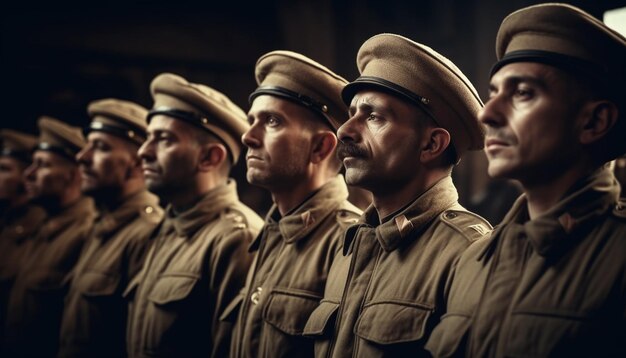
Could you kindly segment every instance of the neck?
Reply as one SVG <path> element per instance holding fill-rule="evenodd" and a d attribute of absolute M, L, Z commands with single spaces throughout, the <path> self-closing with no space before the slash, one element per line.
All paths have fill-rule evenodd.
<path fill-rule="evenodd" d="M 275 190 L 271 190 L 273 200 L 282 216 L 294 209 L 299 205 L 314 192 L 318 190 L 325 184 L 333 178 L 328 177 L 314 176 L 307 179 L 309 180 L 299 180 L 295 186 L 284 190 L 277 189 Z"/>
<path fill-rule="evenodd" d="M 392 214 L 412 202 L 440 180 L 449 175 L 448 173 L 438 172 L 429 172 L 419 176 L 414 180 L 399 188 L 395 187 L 385 191 L 372 191 L 373 197 L 373 205 L 378 212 L 378 216 L 381 220 Z"/>
<path fill-rule="evenodd" d="M 183 190 L 178 191 L 169 198 L 165 198 L 172 206 L 175 212 L 179 213 L 188 209 L 194 205 L 204 196 L 209 192 L 217 187 L 226 184 L 227 178 L 218 179 L 212 176 L 207 176 L 205 177 L 199 177 L 192 183 Z"/>
<path fill-rule="evenodd" d="M 125 201 L 130 197 L 134 195 L 140 191 L 144 189 L 143 183 L 130 183 L 130 182 L 117 190 L 109 192 L 111 193 L 103 192 L 98 195 L 94 195 L 94 199 L 96 200 L 98 207 L 110 211 L 114 210 Z"/>

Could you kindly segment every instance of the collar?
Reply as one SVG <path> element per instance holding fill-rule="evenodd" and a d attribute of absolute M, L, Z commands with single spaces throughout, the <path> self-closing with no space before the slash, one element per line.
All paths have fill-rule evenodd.
<path fill-rule="evenodd" d="M 393 215 L 385 223 L 381 223 L 376 210 L 372 205 L 367 209 L 362 216 L 359 224 L 351 226 L 346 233 L 344 240 L 344 253 L 348 254 L 351 250 L 351 244 L 358 231 L 357 229 L 362 226 L 374 228 L 376 238 L 383 249 L 388 252 L 395 250 L 404 241 L 417 239 L 419 237 L 418 233 L 424 230 L 431 221 L 448 208 L 457 203 L 458 198 L 458 194 L 450 176 L 447 176 L 439 181 L 402 210 Z"/>
<path fill-rule="evenodd" d="M 235 180 L 229 179 L 226 184 L 218 186 L 211 190 L 201 197 L 199 201 L 190 208 L 180 213 L 175 214 L 171 205 L 167 206 L 164 227 L 166 233 L 171 227 L 176 231 L 177 235 L 183 237 L 192 237 L 194 233 L 209 222 L 215 219 L 226 208 L 238 202 L 238 198 Z"/>
<path fill-rule="evenodd" d="M 158 197 L 144 189 L 127 197 L 124 202 L 111 212 L 105 211 L 101 211 L 99 216 L 96 220 L 93 231 L 93 236 L 103 239 L 109 238 L 113 234 L 118 231 L 122 226 L 126 225 L 140 216 L 142 212 L 146 214 L 158 213 L 161 210 L 158 205 Z"/>
<path fill-rule="evenodd" d="M 348 190 L 342 175 L 338 175 L 326 183 L 315 193 L 298 207 L 285 216 L 276 221 L 278 210 L 277 206 L 273 205 L 266 217 L 265 226 L 277 225 L 284 241 L 289 244 L 294 243 L 304 238 L 321 224 L 325 218 L 337 209 L 348 197 Z M 258 249 L 262 235 L 259 235 L 250 245 L 250 251 Z"/>
<path fill-rule="evenodd" d="M 92 220 L 96 213 L 95 205 L 91 198 L 83 196 L 74 203 L 54 216 L 48 218 L 39 231 L 37 236 L 47 240 L 53 240 L 61 231 L 77 221 Z"/>
<path fill-rule="evenodd" d="M 7 219 L 3 225 L 4 231 L 0 229 L 3 233 L 3 236 L 8 231 L 7 235 L 15 240 L 15 242 L 19 244 L 29 237 L 36 233 L 38 229 L 42 226 L 46 219 L 46 212 L 41 207 L 30 204 L 26 204 L 9 213 L 6 215 Z"/>
<path fill-rule="evenodd" d="M 535 251 L 543 257 L 559 255 L 566 251 L 584 237 L 584 233 L 592 228 L 596 219 L 614 208 L 619 200 L 620 186 L 610 169 L 602 168 L 577 182 L 554 207 L 536 219 L 529 220 L 528 216 L 527 199 L 525 195 L 520 196 L 503 220 L 501 225 L 494 233 L 490 242 L 478 257 L 480 260 L 489 256 L 495 251 L 495 247 L 505 230 L 511 230 L 526 235 Z"/>

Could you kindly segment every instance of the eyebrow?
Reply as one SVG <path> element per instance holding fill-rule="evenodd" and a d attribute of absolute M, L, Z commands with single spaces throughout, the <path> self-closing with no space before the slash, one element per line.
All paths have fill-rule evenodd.
<path fill-rule="evenodd" d="M 352 111 L 357 109 L 364 111 L 378 112 L 385 115 L 389 115 L 393 116 L 395 113 L 392 107 L 384 104 L 380 104 L 380 100 L 376 99 L 371 96 L 366 96 L 368 97 L 359 98 L 356 105 L 351 104 L 348 111 Z"/>
<path fill-rule="evenodd" d="M 536 76 L 524 75 L 513 75 L 515 76 L 506 77 L 502 82 L 502 87 L 510 87 L 522 83 L 529 83 L 538 87 L 545 88 L 546 84 L 544 80 Z M 492 81 L 489 85 L 489 92 L 496 92 L 497 88 Z"/>

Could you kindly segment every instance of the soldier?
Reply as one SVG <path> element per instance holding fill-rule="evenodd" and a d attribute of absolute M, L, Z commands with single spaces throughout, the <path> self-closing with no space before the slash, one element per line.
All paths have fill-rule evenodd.
<path fill-rule="evenodd" d="M 457 192 L 451 178 L 452 168 L 466 151 L 482 148 L 483 131 L 475 117 L 482 104 L 472 84 L 454 64 L 430 48 L 397 35 L 381 34 L 368 39 L 361 47 L 357 56 L 357 63 L 361 76 L 342 90 L 343 101 L 349 104 L 349 120 L 338 129 L 339 147 L 338 152 L 346 169 L 346 182 L 372 191 L 374 204 L 366 210 L 359 222 L 348 229 L 343 247 L 345 256 L 337 256 L 329 274 L 324 299 L 308 320 L 305 333 L 317 340 L 315 354 L 319 357 L 425 356 L 424 344 L 445 308 L 446 285 L 450 270 L 461 253 L 473 242 L 485 236 L 492 229 L 488 222 L 459 205 Z"/>
<path fill-rule="evenodd" d="M 497 35 L 496 45 L 497 62 L 492 70 L 489 100 L 478 118 L 486 127 L 485 150 L 489 161 L 488 172 L 491 177 L 515 179 L 521 183 L 523 192 L 490 238 L 470 247 L 459 260 L 449 294 L 448 313 L 437 327 L 428 343 L 428 349 L 436 356 L 460 355 L 486 357 L 626 356 L 626 211 L 619 201 L 619 187 L 614 176 L 604 163 L 626 152 L 626 129 L 624 84 L 626 80 L 626 39 L 580 9 L 564 4 L 542 4 L 521 9 L 504 18 Z"/>
<path fill-rule="evenodd" d="M 85 143 L 81 130 L 49 117 L 41 117 L 38 122 L 40 133 L 39 142 L 33 156 L 33 163 L 25 170 L 26 186 L 29 197 L 45 209 L 48 216 L 46 221 L 37 232 L 32 243 L 25 253 L 9 298 L 6 329 L 8 355 L 29 356 L 54 356 L 57 352 L 60 323 L 66 289 L 65 278 L 75 265 L 84 242 L 91 228 L 96 213 L 92 199 L 81 196 L 81 178 L 75 156 Z"/>
<path fill-rule="evenodd" d="M 164 222 L 159 229 L 143 268 L 127 289 L 125 295 L 132 300 L 127 337 L 128 353 L 130 357 L 150 356 L 219 357 L 228 356 L 232 325 L 218 320 L 219 316 L 243 286 L 246 273 L 252 260 L 246 249 L 262 227 L 262 220 L 250 209 L 239 201 L 234 180 L 229 179 L 229 171 L 238 159 L 241 149 L 240 137 L 248 128 L 244 112 L 221 93 L 204 85 L 191 83 L 175 74 L 161 74 L 152 81 L 151 92 L 154 99 L 154 106 L 148 115 L 148 138 L 139 150 L 148 189 L 169 204 Z"/>
<path fill-rule="evenodd" d="M 61 328 L 59 357 L 120 357 L 125 355 L 125 333 L 127 318 L 127 303 L 122 296 L 122 292 L 141 267 L 150 235 L 163 216 L 156 197 L 145 189 L 143 175 L 137 150 L 146 138 L 146 109 L 134 103 L 115 99 L 103 99 L 89 104 L 88 113 L 92 120 L 88 129 L 87 145 L 78 153 L 77 158 L 82 176 L 82 192 L 94 198 L 100 212 L 71 277 L 71 285 L 66 299 Z"/>
<path fill-rule="evenodd" d="M 252 126 L 241 138 L 247 149 L 247 180 L 252 184 L 268 189 L 272 195 L 274 204 L 267 215 L 262 233 L 251 246 L 251 250 L 257 253 L 256 261 L 248 276 L 243 294 L 230 306 L 235 313 L 240 306 L 231 353 L 231 357 L 258 357 L 309 356 L 313 354 L 313 341 L 302 336 L 304 325 L 322 297 L 328 271 L 334 257 L 341 252 L 341 239 L 347 225 L 357 220 L 360 210 L 347 201 L 348 191 L 343 176 L 337 174 L 342 166 L 335 154 L 337 142 L 335 131 L 347 118 L 347 109 L 341 100 L 340 91 L 347 82 L 325 67 L 302 55 L 287 51 L 275 51 L 262 56 L 256 64 L 256 80 L 259 86 L 250 96 L 251 106 L 247 117 Z"/>
<path fill-rule="evenodd" d="M 3 128 L 0 132 L 0 139 L 2 143 L 0 154 L 0 205 L 2 213 L 0 219 L 0 353 L 2 349 L 6 313 L 9 293 L 15 279 L 24 251 L 30 242 L 29 238 L 33 235 L 43 222 L 45 218 L 45 212 L 41 208 L 30 203 L 26 193 L 23 173 L 31 162 L 31 155 L 37 143 L 37 138 L 31 135 Z"/>

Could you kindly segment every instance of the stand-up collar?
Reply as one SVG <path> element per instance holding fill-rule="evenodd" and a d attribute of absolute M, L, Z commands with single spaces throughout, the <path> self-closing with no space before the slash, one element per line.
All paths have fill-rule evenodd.
<path fill-rule="evenodd" d="M 158 205 L 159 200 L 158 197 L 150 193 L 146 190 L 142 190 L 126 198 L 124 202 L 111 212 L 105 211 L 101 211 L 99 216 L 96 220 L 93 233 L 95 237 L 106 239 L 116 232 L 123 226 L 134 220 L 140 215 L 142 211 L 146 214 L 150 214 L 161 211 Z"/>
<path fill-rule="evenodd" d="M 96 211 L 93 200 L 88 197 L 80 197 L 77 201 L 54 216 L 48 217 L 47 221 L 42 226 L 37 236 L 49 240 L 55 238 L 58 233 L 77 220 L 90 220 L 95 215 Z"/>

